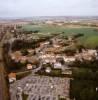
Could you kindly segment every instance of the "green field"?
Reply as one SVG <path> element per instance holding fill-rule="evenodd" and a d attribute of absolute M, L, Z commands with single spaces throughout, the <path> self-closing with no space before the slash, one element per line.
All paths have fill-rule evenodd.
<path fill-rule="evenodd" d="M 98 48 L 98 36 L 96 35 L 88 37 L 85 41 L 85 45 L 87 48 L 87 46 L 91 48 L 96 47 Z"/>
<path fill-rule="evenodd" d="M 23 29 L 27 31 L 32 31 L 30 30 L 35 31 L 37 30 L 42 33 L 47 33 L 45 34 L 50 33 L 63 33 L 64 35 L 65 36 L 73 34 L 81 33 L 85 35 L 79 39 L 80 43 L 84 44 L 87 48 L 88 46 L 92 48 L 96 48 L 94 47 L 98 46 L 98 29 L 91 27 L 93 28 L 89 27 L 91 28 L 84 27 L 86 28 L 82 27 L 78 28 L 66 28 L 66 26 L 56 26 L 50 25 L 52 26 L 48 25 L 26 25 L 22 27 Z"/>

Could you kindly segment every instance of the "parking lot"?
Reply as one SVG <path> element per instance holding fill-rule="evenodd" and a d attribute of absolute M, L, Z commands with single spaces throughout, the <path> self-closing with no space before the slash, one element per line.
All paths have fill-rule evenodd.
<path fill-rule="evenodd" d="M 11 85 L 10 89 L 12 93 L 11 94 L 12 97 L 16 97 L 17 94 L 19 94 L 19 98 L 21 98 L 17 100 L 22 100 L 22 97 L 20 97 L 20 94 L 24 93 L 24 94 L 28 95 L 28 96 L 27 100 L 58 100 L 59 97 L 64 98 L 68 98 L 69 96 L 69 91 L 70 79 L 68 78 L 60 78 L 56 77 L 40 76 L 39 76 L 32 75 L 28 76 L 25 78 Z M 16 89 L 16 94 L 15 92 Z"/>

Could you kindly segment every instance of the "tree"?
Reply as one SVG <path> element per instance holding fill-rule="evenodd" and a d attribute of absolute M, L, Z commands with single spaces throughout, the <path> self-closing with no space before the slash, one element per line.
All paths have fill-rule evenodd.
<path fill-rule="evenodd" d="M 28 51 L 26 49 L 22 49 L 21 52 L 23 56 L 24 56 L 28 55 Z"/>

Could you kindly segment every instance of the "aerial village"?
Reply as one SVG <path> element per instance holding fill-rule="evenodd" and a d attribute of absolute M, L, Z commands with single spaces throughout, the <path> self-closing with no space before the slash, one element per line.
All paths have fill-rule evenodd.
<path fill-rule="evenodd" d="M 80 67 L 81 64 L 85 62 L 90 63 L 88 62 L 93 63 L 93 62 L 98 61 L 98 49 L 87 48 L 85 47 L 78 41 L 83 35 L 82 33 L 67 33 L 71 35 L 64 35 L 64 32 L 58 32 L 50 33 L 52 32 L 43 33 L 45 32 L 40 32 L 40 30 L 28 31 L 22 29 L 22 25 L 18 25 L 10 25 L 3 27 L 1 32 L 4 33 L 3 31 L 6 30 L 6 35 L 4 38 L 3 44 L 2 49 L 3 47 L 3 57 L 8 75 L 7 75 L 9 83 L 9 88 L 10 96 L 11 100 L 22 100 L 78 100 L 74 97 L 71 99 L 70 97 L 71 85 L 70 87 L 71 81 L 75 79 L 74 77 L 73 70 L 78 66 Z M 62 22 L 58 22 L 54 24 L 61 27 Z M 52 23 L 48 21 L 43 24 L 48 25 Z M 98 87 L 96 87 L 97 91 Z M 54 25 L 53 22 L 52 25 Z M 87 65 L 83 66 L 84 67 Z"/>
<path fill-rule="evenodd" d="M 77 44 L 77 40 L 81 34 L 77 34 L 64 37 L 62 34 L 55 33 L 51 35 L 51 33 L 47 33 L 48 35 L 41 33 L 37 31 L 32 32 L 26 32 L 27 34 L 23 32 L 18 30 L 16 32 L 16 27 L 15 29 L 11 29 L 11 34 L 12 32 L 10 39 L 9 36 L 6 43 L 6 40 L 4 45 L 9 45 L 3 48 L 6 51 L 5 58 L 6 63 L 10 70 L 9 73 L 8 78 L 9 76 L 10 90 L 11 100 L 13 100 L 13 98 L 15 98 L 14 100 L 25 100 L 22 98 L 27 98 L 27 100 L 62 100 L 62 99 L 66 100 L 70 100 L 70 82 L 73 78 L 71 77 L 72 73 L 72 67 L 70 67 L 75 61 L 79 61 L 82 62 L 86 60 L 87 61 L 92 61 L 96 59 L 98 59 L 98 55 L 97 50 L 91 49 L 87 49 L 79 45 L 75 45 Z M 30 73 L 25 76 L 26 77 L 17 78 L 17 75 L 22 73 Z"/>

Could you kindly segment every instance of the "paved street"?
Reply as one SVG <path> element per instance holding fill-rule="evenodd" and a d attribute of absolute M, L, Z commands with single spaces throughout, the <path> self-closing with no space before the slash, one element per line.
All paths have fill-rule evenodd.
<path fill-rule="evenodd" d="M 7 85 L 7 79 L 6 81 L 5 76 L 7 76 L 7 75 L 4 64 L 2 55 L 3 49 L 2 47 L 4 42 L 5 38 L 9 33 L 7 32 L 4 36 L 0 42 L 0 100 L 9 100 L 8 85 L 7 87 L 8 83 Z"/>

